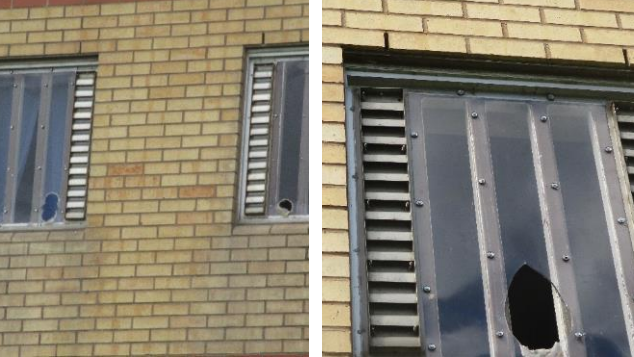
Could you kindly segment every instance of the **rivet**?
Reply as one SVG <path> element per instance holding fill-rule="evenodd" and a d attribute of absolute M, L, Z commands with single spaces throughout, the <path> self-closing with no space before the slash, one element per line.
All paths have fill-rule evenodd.
<path fill-rule="evenodd" d="M 45 129 L 45 125 L 41 125 L 41 129 Z"/>
<path fill-rule="evenodd" d="M 504 332 L 502 331 L 498 331 L 497 330 L 496 335 L 498 338 L 502 338 L 504 336 Z"/>
<path fill-rule="evenodd" d="M 13 87 L 16 88 L 19 86 L 16 84 L 15 83 Z"/>
<path fill-rule="evenodd" d="M 424 206 L 424 202 L 421 200 L 416 200 L 415 203 L 415 205 L 420 207 Z"/>
<path fill-rule="evenodd" d="M 6 210 L 5 208 L 3 211 L 4 214 L 7 214 L 8 212 L 7 208 Z"/>
<path fill-rule="evenodd" d="M 478 184 L 483 185 L 487 184 L 486 183 L 486 180 L 484 179 L 479 179 L 478 182 Z"/>
<path fill-rule="evenodd" d="M 540 118 L 541 122 L 545 122 L 549 119 L 548 118 L 547 116 L 543 116 Z"/>
<path fill-rule="evenodd" d="M 495 257 L 495 253 L 490 251 L 486 253 L 487 258 L 492 259 L 496 258 Z"/>
<path fill-rule="evenodd" d="M 621 224 L 621 225 L 626 223 L 626 219 L 623 217 L 619 217 L 617 220 L 618 223 Z"/>
<path fill-rule="evenodd" d="M 557 183 L 552 183 L 551 186 L 552 189 L 557 190 L 559 189 L 559 184 Z"/>
<path fill-rule="evenodd" d="M 430 293 L 431 291 L 431 287 L 429 286 L 425 286 L 424 285 L 423 290 L 426 293 Z"/>
<path fill-rule="evenodd" d="M 459 96 L 463 96 L 465 93 L 465 91 L 461 89 L 457 91 L 457 93 Z"/>
<path fill-rule="evenodd" d="M 38 209 L 36 208 L 35 207 L 34 212 L 38 212 Z"/>
<path fill-rule="evenodd" d="M 418 138 L 419 134 L 416 132 L 411 132 L 410 136 L 413 138 Z"/>
<path fill-rule="evenodd" d="M 436 349 L 436 345 L 434 344 L 429 344 L 427 347 L 429 351 L 435 351 Z"/>
<path fill-rule="evenodd" d="M 555 95 L 553 94 L 549 94 L 548 93 L 547 98 L 550 101 L 554 101 L 555 99 Z"/>
<path fill-rule="evenodd" d="M 38 165 L 37 170 L 41 170 L 42 168 L 43 167 L 39 166 Z"/>
<path fill-rule="evenodd" d="M 566 255 L 563 255 L 562 258 L 563 261 L 566 262 L 570 261 L 571 257 L 570 259 L 570 256 Z"/>
<path fill-rule="evenodd" d="M 613 148 L 610 146 L 606 146 L 608 147 L 604 147 L 606 148 L 604 149 L 606 153 L 611 153 L 613 152 Z"/>
<path fill-rule="evenodd" d="M 10 128 L 12 130 L 14 130 L 14 125 L 11 125 Z"/>
<path fill-rule="evenodd" d="M 471 116 L 473 119 L 477 119 L 479 115 L 478 114 L 477 112 L 473 112 L 472 111 Z"/>
<path fill-rule="evenodd" d="M 586 335 L 582 332 L 575 332 L 574 334 L 575 338 L 580 339 L 581 339 Z"/>

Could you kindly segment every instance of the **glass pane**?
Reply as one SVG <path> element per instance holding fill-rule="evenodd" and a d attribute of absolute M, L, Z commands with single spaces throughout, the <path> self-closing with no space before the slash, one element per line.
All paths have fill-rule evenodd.
<path fill-rule="evenodd" d="M 292 206 L 291 214 L 305 213 L 305 209 L 300 209 L 296 206 L 299 196 L 300 158 L 302 131 L 302 117 L 304 105 L 304 88 L 306 79 L 305 72 L 307 61 L 286 61 L 284 67 L 284 103 L 282 103 L 281 126 L 279 142 L 280 148 L 279 154 L 280 166 L 280 173 L 277 199 L 273 204 L 277 205 L 281 202 L 289 201 Z"/>
<path fill-rule="evenodd" d="M 5 204 L 5 195 L 7 179 L 7 173 L 9 149 L 10 129 L 12 110 L 13 88 L 14 79 L 13 76 L 0 76 L 0 224 L 4 221 L 5 215 L 1 212 Z"/>
<path fill-rule="evenodd" d="M 45 170 L 44 187 L 42 201 L 42 220 L 59 222 L 62 221 L 63 215 L 59 213 L 60 209 L 59 204 L 61 203 L 66 174 L 64 170 L 65 150 L 69 142 L 67 134 L 71 114 L 70 110 L 69 99 L 71 87 L 69 85 L 73 79 L 73 74 L 69 73 L 61 73 L 53 75 L 52 86 L 52 96 L 51 101 L 47 145 Z"/>
<path fill-rule="evenodd" d="M 25 78 L 23 103 L 19 139 L 20 139 L 17 165 L 16 196 L 14 219 L 14 223 L 29 223 L 31 220 L 31 213 L 33 209 L 33 187 L 38 134 L 37 128 L 41 96 L 41 75 L 26 75 Z"/>
<path fill-rule="evenodd" d="M 592 115 L 605 115 L 605 109 L 597 106 L 563 105 L 549 105 L 547 114 L 552 118 L 551 127 L 563 201 L 572 257 L 575 271 L 576 283 L 581 310 L 581 317 L 584 331 L 587 335 L 586 342 L 589 356 L 629 356 L 628 342 L 612 256 L 603 204 L 591 138 Z"/>
<path fill-rule="evenodd" d="M 516 102 L 488 101 L 486 105 L 486 115 L 495 182 L 495 186 L 507 284 L 510 284 L 516 272 L 525 264 L 548 278 L 549 273 L 544 234 L 543 229 L 528 125 L 530 114 L 528 104 Z"/>
<path fill-rule="evenodd" d="M 470 162 L 467 140 L 465 107 L 464 100 L 428 98 L 423 100 L 423 119 L 430 201 L 431 221 L 436 269 L 437 295 L 439 310 L 443 354 L 447 356 L 464 356 L 466 352 L 473 356 L 485 356 L 489 355 L 484 297 L 470 168 Z"/>

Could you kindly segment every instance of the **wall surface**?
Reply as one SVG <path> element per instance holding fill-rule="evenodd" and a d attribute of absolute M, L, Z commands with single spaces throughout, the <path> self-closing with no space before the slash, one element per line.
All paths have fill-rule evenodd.
<path fill-rule="evenodd" d="M 71 230 L 0 231 L 0 356 L 155 355 L 303 354 L 308 351 L 308 224 L 246 226 L 235 222 L 236 194 L 245 46 L 299 43 L 308 41 L 308 0 L 172 0 L 0 9 L 0 59 L 11 59 L 98 55 L 98 72 L 91 158 L 87 228 Z M 14 0 L 13 5 L 27 2 Z"/>
<path fill-rule="evenodd" d="M 498 0 L 452 1 L 413 0 L 323 0 L 322 107 L 323 195 L 322 199 L 323 213 L 323 356 L 345 356 L 351 354 L 349 245 L 346 191 L 345 122 L 342 49 L 348 47 L 382 50 L 407 51 L 420 54 L 441 53 L 530 59 L 544 62 L 571 63 L 590 63 L 625 68 L 634 62 L 634 2 L 625 0 Z"/>

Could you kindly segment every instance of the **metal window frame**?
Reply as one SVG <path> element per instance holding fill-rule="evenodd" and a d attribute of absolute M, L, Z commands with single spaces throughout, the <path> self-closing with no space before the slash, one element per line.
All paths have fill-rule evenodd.
<path fill-rule="evenodd" d="M 299 223 L 308 221 L 308 215 L 290 215 L 286 217 L 271 215 L 266 212 L 260 216 L 255 215 L 251 216 L 245 214 L 246 187 L 248 182 L 247 177 L 248 172 L 247 168 L 249 148 L 249 129 L 251 126 L 250 117 L 252 101 L 253 77 L 255 65 L 262 64 L 301 59 L 309 60 L 308 51 L 308 46 L 289 46 L 291 47 L 259 48 L 248 50 L 246 58 L 244 90 L 242 130 L 241 139 L 242 140 L 239 176 L 237 215 L 237 223 L 242 224 Z M 271 163 L 273 156 L 270 149 L 275 138 L 270 133 L 268 162 Z M 276 91 L 272 88 L 272 106 L 271 113 L 273 113 L 274 107 L 279 106 L 275 104 Z M 265 193 L 266 199 L 269 196 L 268 187 Z M 273 119 L 271 118 L 270 128 L 273 128 Z M 269 179 L 266 186 L 270 185 Z M 269 206 L 266 202 L 264 206 Z"/>
<path fill-rule="evenodd" d="M 37 124 L 38 129 L 42 124 L 48 129 L 49 115 L 41 115 L 50 109 L 52 94 L 52 73 L 76 73 L 69 84 L 74 89 L 77 75 L 81 73 L 91 72 L 96 73 L 97 69 L 97 57 L 85 58 L 31 60 L 19 62 L 0 62 L 0 75 L 42 74 L 42 82 L 47 81 L 47 90 L 40 95 L 40 113 Z M 31 213 L 31 223 L 0 223 L 0 232 L 7 231 L 26 231 L 69 230 L 86 228 L 86 219 L 74 221 L 65 219 L 68 184 L 68 171 L 62 179 L 62 187 L 60 191 L 59 213 L 63 218 L 61 222 L 53 223 L 40 222 L 37 218 L 39 211 Z M 14 166 L 17 159 L 20 126 L 23 104 L 23 95 L 17 90 L 14 94 L 12 106 L 17 109 L 12 111 L 11 124 L 17 129 L 18 133 L 12 136 L 9 146 L 8 163 Z M 70 138 L 72 131 L 72 105 L 75 100 L 75 92 L 71 90 L 67 104 L 69 111 L 68 120 L 64 141 L 64 161 L 67 166 L 70 159 L 70 149 L 71 145 Z M 45 175 L 45 164 L 42 170 L 36 170 L 33 188 L 33 207 L 39 206 Z M 38 135 L 36 159 L 44 160 L 48 136 Z M 9 179 L 6 185 L 6 193 L 5 202 L 9 202 L 15 195 L 15 180 Z"/>
<path fill-rule="evenodd" d="M 346 118 L 345 122 L 347 158 L 348 201 L 358 203 L 349 206 L 351 278 L 352 351 L 354 356 L 367 356 L 369 352 L 368 339 L 364 337 L 368 326 L 367 282 L 364 249 L 365 240 L 363 210 L 356 207 L 362 207 L 363 182 L 358 177 L 361 152 L 359 136 L 360 129 L 355 122 L 358 115 L 355 110 L 355 91 L 361 87 L 386 87 L 417 90 L 423 89 L 456 91 L 460 89 L 474 93 L 487 92 L 503 93 L 505 97 L 515 95 L 523 97 L 534 96 L 543 99 L 550 95 L 588 102 L 597 101 L 606 104 L 622 101 L 634 103 L 634 84 L 616 81 L 569 77 L 541 76 L 522 74 L 500 74 L 448 69 L 402 68 L 385 66 L 348 64 L 344 70 Z M 624 211 L 629 227 L 634 225 L 634 209 L 624 160 L 618 160 L 623 156 L 615 111 L 607 110 L 608 132 L 602 133 L 608 137 L 615 147 L 614 162 L 597 158 L 597 165 L 612 172 L 611 176 L 603 171 L 601 186 L 602 196 L 611 198 L 611 205 L 606 205 L 606 215 L 613 218 L 617 211 Z M 624 317 L 629 334 L 633 321 L 631 299 L 623 299 Z M 623 242 L 624 236 L 629 234 L 630 242 L 634 247 L 634 229 L 627 232 L 615 231 L 612 226 L 608 226 L 610 239 L 614 240 L 619 235 L 618 242 Z M 621 276 L 618 283 L 626 285 L 621 291 L 621 299 L 633 289 L 632 277 Z M 561 203 L 540 195 L 542 210 L 546 205 L 549 210 L 561 208 Z M 615 270 L 616 275 L 622 274 L 624 265 L 620 260 L 622 255 L 616 248 Z M 552 164 L 545 162 L 546 171 L 550 171 Z M 477 167 L 477 171 L 488 172 L 485 167 Z M 471 124 L 468 129 L 474 135 L 474 128 Z M 552 234 L 551 230 L 559 228 L 552 228 L 544 234 Z M 595 137 L 593 145 L 598 141 Z"/>

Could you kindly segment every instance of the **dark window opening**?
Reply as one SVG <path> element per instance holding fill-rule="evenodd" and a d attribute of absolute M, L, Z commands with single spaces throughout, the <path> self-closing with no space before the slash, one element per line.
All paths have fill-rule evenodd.
<path fill-rule="evenodd" d="M 509 288 L 507 316 L 511 323 L 512 331 L 514 335 L 521 344 L 532 350 L 541 349 L 550 349 L 559 339 L 553 296 L 555 293 L 559 297 L 550 281 L 527 265 L 523 265 L 514 276 Z"/>

